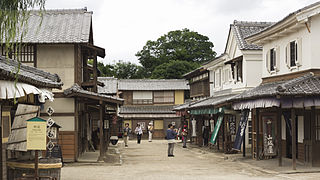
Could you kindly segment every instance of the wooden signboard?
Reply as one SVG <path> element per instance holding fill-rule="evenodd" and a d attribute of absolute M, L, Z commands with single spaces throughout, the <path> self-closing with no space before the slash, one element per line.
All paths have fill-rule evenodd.
<path fill-rule="evenodd" d="M 27 121 L 27 150 L 46 150 L 46 139 L 47 135 L 46 131 L 47 125 L 46 120 L 41 119 L 41 118 L 36 117 L 28 120 Z"/>

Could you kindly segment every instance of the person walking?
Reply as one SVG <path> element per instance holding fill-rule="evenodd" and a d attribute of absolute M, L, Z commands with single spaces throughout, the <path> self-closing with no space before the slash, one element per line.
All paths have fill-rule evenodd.
<path fill-rule="evenodd" d="M 123 130 L 123 138 L 125 146 L 126 147 L 128 147 L 128 144 L 129 136 L 131 132 L 131 128 L 129 128 L 129 123 L 125 123 L 125 128 Z"/>
<path fill-rule="evenodd" d="M 141 124 L 137 124 L 137 126 L 135 130 L 135 132 L 137 136 L 137 142 L 139 145 L 141 141 L 141 137 L 143 133 L 142 129 L 140 125 Z"/>
<path fill-rule="evenodd" d="M 152 128 L 154 128 L 152 122 L 150 122 L 148 126 L 148 133 L 149 137 L 148 141 L 151 142 L 152 142 L 152 138 L 153 132 L 154 129 Z"/>
<path fill-rule="evenodd" d="M 173 125 L 171 124 L 168 125 L 167 133 L 168 149 L 168 157 L 174 157 L 173 152 L 174 148 L 175 140 L 177 133 L 174 129 Z"/>
<path fill-rule="evenodd" d="M 187 125 L 184 125 L 182 131 L 182 136 L 183 148 L 186 148 L 187 137 L 188 135 Z"/>

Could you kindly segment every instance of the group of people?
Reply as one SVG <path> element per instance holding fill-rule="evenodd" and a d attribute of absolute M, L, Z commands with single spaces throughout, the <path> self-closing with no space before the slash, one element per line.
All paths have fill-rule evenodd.
<path fill-rule="evenodd" d="M 128 144 L 129 136 L 132 131 L 130 127 L 129 128 L 129 123 L 126 123 L 124 128 L 123 131 L 123 136 L 125 147 L 128 147 Z M 143 134 L 143 131 L 141 125 L 138 123 L 135 129 L 135 131 L 134 131 L 137 136 L 137 143 L 140 144 L 141 142 L 141 138 Z M 149 136 L 148 141 L 151 142 L 152 142 L 152 137 L 154 129 L 153 127 L 153 123 L 151 122 L 150 122 L 147 129 L 148 131 Z"/>
<path fill-rule="evenodd" d="M 177 138 L 178 134 L 181 130 L 181 135 L 183 144 L 183 148 L 186 148 L 187 137 L 188 135 L 187 125 L 184 125 L 183 128 L 178 131 L 178 130 L 174 128 L 173 124 L 169 124 L 166 133 L 166 138 L 168 142 L 168 157 L 174 157 L 173 153 L 175 141 Z M 129 136 L 132 131 L 130 127 L 129 128 L 129 123 L 126 123 L 124 128 L 123 131 L 123 138 L 125 146 L 126 147 L 128 147 L 128 144 Z M 140 144 L 141 142 L 141 138 L 143 134 L 142 128 L 140 124 L 138 123 L 134 131 L 137 136 L 137 143 Z M 152 142 L 152 137 L 154 130 L 153 124 L 154 123 L 150 122 L 147 128 L 149 137 L 147 141 Z"/>

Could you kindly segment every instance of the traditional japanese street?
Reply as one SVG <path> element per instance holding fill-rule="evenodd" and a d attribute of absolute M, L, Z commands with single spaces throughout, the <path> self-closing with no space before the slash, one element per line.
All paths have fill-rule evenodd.
<path fill-rule="evenodd" d="M 226 179 L 224 180 L 237 179 L 295 179 L 313 180 L 319 179 L 320 171 L 316 173 L 311 171 L 307 173 L 280 173 L 276 170 L 280 168 L 276 166 L 274 170 L 268 170 L 253 165 L 247 162 L 254 161 L 246 157 L 246 161 L 225 159 L 225 156 L 221 153 L 208 152 L 204 149 L 197 148 L 196 146 L 190 146 L 187 148 L 183 148 L 181 143 L 176 144 L 174 152 L 175 158 L 167 157 L 167 141 L 163 140 L 155 140 L 151 143 L 144 139 L 141 144 L 137 144 L 135 140 L 130 140 L 128 148 L 124 148 L 122 141 L 115 147 L 120 151 L 121 163 L 116 162 L 98 163 L 71 163 L 62 168 L 62 179 L 73 180 L 88 180 L 109 179 L 111 176 L 113 180 L 122 179 L 140 179 L 159 180 L 166 179 L 185 180 L 190 179 L 194 180 L 199 179 Z M 264 164 L 269 162 L 260 162 Z M 109 147 L 114 149 L 114 146 Z"/>

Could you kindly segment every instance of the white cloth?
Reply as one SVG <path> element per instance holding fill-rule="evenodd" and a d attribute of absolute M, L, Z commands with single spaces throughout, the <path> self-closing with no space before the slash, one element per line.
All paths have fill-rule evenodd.
<path fill-rule="evenodd" d="M 149 131 L 149 140 L 147 141 L 151 142 L 152 140 L 152 135 L 153 133 Z"/>
<path fill-rule="evenodd" d="M 143 132 L 141 127 L 136 127 L 135 132 L 137 134 L 141 134 L 142 136 Z"/>
<path fill-rule="evenodd" d="M 175 139 L 169 139 L 167 140 L 169 144 L 171 143 L 175 143 Z"/>

